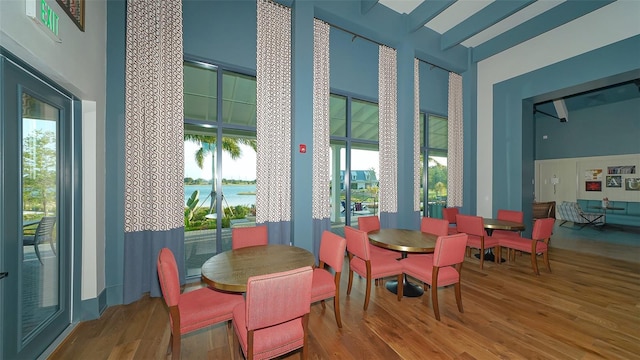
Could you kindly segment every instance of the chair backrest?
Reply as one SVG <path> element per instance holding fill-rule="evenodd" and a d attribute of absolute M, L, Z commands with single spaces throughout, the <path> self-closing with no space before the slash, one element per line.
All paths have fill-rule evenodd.
<path fill-rule="evenodd" d="M 440 236 L 448 235 L 449 221 L 446 220 L 428 217 L 423 217 L 421 221 L 421 232 L 428 233 Z"/>
<path fill-rule="evenodd" d="M 37 245 L 43 239 L 47 239 L 51 237 L 56 220 L 55 215 L 50 217 L 43 217 L 38 224 L 38 226 L 35 233 L 35 237 L 34 241 Z"/>
<path fill-rule="evenodd" d="M 451 224 L 456 224 L 457 220 L 456 215 L 460 214 L 459 213 L 459 208 L 455 207 L 446 207 L 448 208 L 443 208 L 442 211 L 443 219 L 448 221 L 450 225 Z"/>
<path fill-rule="evenodd" d="M 349 226 L 344 227 L 346 241 L 347 245 L 347 251 L 355 256 L 364 260 L 370 260 L 370 250 L 368 236 L 365 231 L 359 230 Z"/>
<path fill-rule="evenodd" d="M 515 222 L 522 223 L 524 218 L 524 215 L 522 211 L 499 209 L 497 213 L 497 219 Z"/>
<path fill-rule="evenodd" d="M 532 239 L 537 240 L 543 240 L 551 237 L 553 231 L 553 227 L 555 223 L 555 218 L 544 218 L 535 220 L 532 232 Z"/>
<path fill-rule="evenodd" d="M 319 260 L 330 266 L 336 272 L 341 272 L 343 266 L 345 250 L 346 250 L 346 239 L 325 229 L 322 235 L 319 253 Z"/>
<path fill-rule="evenodd" d="M 180 287 L 178 270 L 174 255 L 169 248 L 162 248 L 158 256 L 157 263 L 157 268 L 159 280 L 164 299 L 168 307 L 177 306 L 180 298 Z"/>
<path fill-rule="evenodd" d="M 246 297 L 246 324 L 249 331 L 263 328 L 283 323 L 301 317 L 310 312 L 311 291 L 313 271 L 310 266 L 282 272 L 252 277 L 248 278 Z"/>
<path fill-rule="evenodd" d="M 459 233 L 454 235 L 440 236 L 437 238 L 435 248 L 433 260 L 433 265 L 439 267 L 455 265 L 464 261 L 464 258 L 468 237 L 467 233 Z"/>
<path fill-rule="evenodd" d="M 479 216 L 467 215 L 458 214 L 456 217 L 457 225 L 457 230 L 458 232 L 476 236 L 486 236 L 484 225 L 483 218 Z"/>
<path fill-rule="evenodd" d="M 259 225 L 261 226 L 246 227 L 232 228 L 232 249 L 237 249 L 247 247 L 249 246 L 266 245 L 268 244 L 268 230 L 266 225 Z"/>
<path fill-rule="evenodd" d="M 358 226 L 359 230 L 363 231 L 368 233 L 369 232 L 380 229 L 380 222 L 378 217 L 373 215 L 374 216 L 366 216 L 358 217 Z"/>

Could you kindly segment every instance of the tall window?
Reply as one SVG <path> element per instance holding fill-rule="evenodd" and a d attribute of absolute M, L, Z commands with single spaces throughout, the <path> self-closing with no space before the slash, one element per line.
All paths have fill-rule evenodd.
<path fill-rule="evenodd" d="M 185 260 L 188 276 L 199 276 L 202 264 L 211 256 L 231 248 L 231 227 L 255 225 L 256 157 L 256 82 L 254 76 L 238 73 L 212 65 L 186 61 L 184 65 L 185 163 Z"/>
<path fill-rule="evenodd" d="M 331 177 L 332 231 L 342 233 L 345 224 L 357 225 L 357 218 L 361 216 L 378 214 L 378 179 L 379 167 L 378 144 L 378 104 L 341 95 L 332 94 L 330 100 L 330 128 L 332 157 L 331 168 Z"/>
<path fill-rule="evenodd" d="M 447 118 L 435 115 L 421 113 L 420 123 L 421 129 L 421 164 L 422 168 L 421 175 L 421 192 L 422 214 L 429 217 L 442 218 L 442 208 L 446 207 L 447 193 L 447 163 L 448 131 L 448 123 Z M 427 159 L 426 165 L 424 159 Z M 423 204 L 427 204 L 426 208 Z"/>

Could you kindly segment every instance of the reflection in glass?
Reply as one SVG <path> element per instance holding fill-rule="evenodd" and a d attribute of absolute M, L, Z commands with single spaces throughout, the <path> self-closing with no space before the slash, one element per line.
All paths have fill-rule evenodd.
<path fill-rule="evenodd" d="M 59 294 L 59 259 L 56 253 L 58 247 L 57 228 L 58 190 L 57 186 L 58 126 L 60 113 L 58 109 L 25 93 L 22 97 L 22 189 L 23 253 L 21 285 L 21 301 L 22 309 L 20 325 L 20 333 L 23 340 L 55 314 L 60 309 Z"/>

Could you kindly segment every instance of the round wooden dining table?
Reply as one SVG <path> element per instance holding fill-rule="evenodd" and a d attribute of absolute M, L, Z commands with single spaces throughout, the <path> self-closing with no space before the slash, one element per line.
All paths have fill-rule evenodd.
<path fill-rule="evenodd" d="M 491 218 L 483 218 L 484 227 L 488 235 L 491 236 L 494 230 L 519 231 L 525 230 L 525 225 L 522 223 L 504 220 Z M 495 261 L 495 255 L 493 252 L 492 248 L 490 248 L 485 250 L 484 260 L 491 262 Z M 475 254 L 476 258 L 480 258 L 480 254 Z M 504 262 L 505 260 L 501 258 L 499 262 Z"/>
<path fill-rule="evenodd" d="M 286 245 L 270 244 L 268 245 L 252 246 L 223 252 L 215 255 L 207 260 L 202 266 L 201 271 L 202 280 L 208 285 L 215 289 L 232 292 L 246 292 L 246 288 L 249 277 L 291 270 L 306 266 L 315 266 L 315 258 L 312 253 L 302 248 Z"/>
<path fill-rule="evenodd" d="M 419 230 L 395 229 L 388 228 L 369 232 L 368 235 L 370 243 L 376 246 L 401 252 L 401 258 L 406 258 L 408 253 L 434 253 L 436 241 L 438 236 L 433 234 L 425 233 Z M 422 295 L 424 291 L 421 287 L 408 281 L 405 273 L 403 285 L 403 296 L 412 297 L 417 297 Z M 397 281 L 387 281 L 386 288 L 393 293 L 397 293 Z"/>

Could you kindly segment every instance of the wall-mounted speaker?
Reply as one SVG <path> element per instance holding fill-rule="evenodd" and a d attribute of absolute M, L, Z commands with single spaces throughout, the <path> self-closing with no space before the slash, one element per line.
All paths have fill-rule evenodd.
<path fill-rule="evenodd" d="M 566 105 L 563 99 L 557 99 L 559 100 L 554 100 L 553 103 L 559 119 L 560 119 L 560 122 L 567 122 L 568 120 L 568 112 L 566 106 Z"/>

